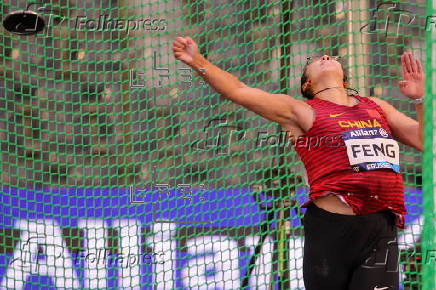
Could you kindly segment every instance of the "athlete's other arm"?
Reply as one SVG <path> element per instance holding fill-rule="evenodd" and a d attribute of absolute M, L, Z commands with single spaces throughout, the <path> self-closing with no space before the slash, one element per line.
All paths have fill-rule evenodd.
<path fill-rule="evenodd" d="M 198 49 L 198 45 L 189 37 L 177 37 L 173 44 L 173 51 L 175 57 L 190 66 L 200 74 L 206 82 L 210 84 L 214 89 L 224 97 L 246 108 L 267 119 L 283 125 L 295 122 L 296 119 L 294 110 L 295 106 L 303 102 L 284 94 L 272 94 L 260 89 L 248 87 L 235 76 L 219 68 L 204 58 L 200 53 Z"/>
<path fill-rule="evenodd" d="M 417 113 L 418 121 L 415 120 L 396 110 L 393 106 L 386 102 L 377 98 L 371 97 L 384 111 L 390 127 L 396 139 L 405 144 L 413 147 L 420 151 L 423 151 L 423 104 L 415 104 L 415 108 Z M 415 61 L 411 53 L 405 52 L 401 57 L 403 80 L 399 82 L 399 86 L 402 93 L 410 99 L 418 99 L 424 97 L 425 89 L 425 75 L 421 63 L 417 58 Z"/>

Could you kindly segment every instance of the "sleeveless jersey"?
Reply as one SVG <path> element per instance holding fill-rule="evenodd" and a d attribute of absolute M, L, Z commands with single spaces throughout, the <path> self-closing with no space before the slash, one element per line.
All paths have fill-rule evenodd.
<path fill-rule="evenodd" d="M 392 133 L 382 109 L 374 102 L 368 98 L 357 96 L 359 103 L 351 107 L 316 98 L 305 101 L 315 110 L 315 119 L 311 128 L 303 135 L 294 140 L 294 147 L 305 166 L 308 182 L 310 187 L 309 200 L 301 207 L 306 207 L 311 202 L 321 196 L 335 194 L 352 208 L 355 214 L 368 214 L 383 210 L 390 210 L 397 215 L 396 225 L 404 230 L 404 216 L 406 212 L 404 201 L 404 188 L 402 176 L 399 170 L 399 144 L 392 138 Z"/>

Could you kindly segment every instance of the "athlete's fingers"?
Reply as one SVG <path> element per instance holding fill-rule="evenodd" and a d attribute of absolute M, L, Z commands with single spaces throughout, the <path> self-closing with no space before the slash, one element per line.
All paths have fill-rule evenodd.
<path fill-rule="evenodd" d="M 407 57 L 410 68 L 410 73 L 412 73 L 416 72 L 415 64 L 413 56 L 411 53 L 408 53 Z"/>
<path fill-rule="evenodd" d="M 189 44 L 190 43 L 194 43 L 194 42 L 188 35 L 186 38 Z"/>
<path fill-rule="evenodd" d="M 407 72 L 406 55 L 405 52 L 401 57 L 401 63 L 404 70 L 405 71 Z"/>
<path fill-rule="evenodd" d="M 406 73 L 409 73 L 410 72 L 409 63 L 409 58 L 407 57 L 407 53 L 405 52 L 403 56 L 405 57 L 403 57 L 404 63 L 404 68 L 406 71 Z"/>
<path fill-rule="evenodd" d="M 407 71 L 406 58 L 404 53 L 401 58 L 402 68 L 402 76 L 404 80 L 406 79 L 408 75 L 407 76 L 408 72 Z"/>
<path fill-rule="evenodd" d="M 186 37 L 182 37 L 184 38 L 180 38 L 182 39 L 180 40 L 184 45 L 188 45 L 188 41 L 187 41 Z"/>
<path fill-rule="evenodd" d="M 405 68 L 404 53 L 401 57 L 401 58 L 402 74 L 404 80 L 405 76 Z"/>
<path fill-rule="evenodd" d="M 417 72 L 416 63 L 415 65 L 414 59 L 411 53 L 408 54 L 408 55 L 411 68 L 412 72 Z"/>
<path fill-rule="evenodd" d="M 173 47 L 173 52 L 175 53 L 178 52 L 176 53 L 181 53 L 184 51 L 182 49 L 174 48 Z"/>
<path fill-rule="evenodd" d="M 174 43 L 172 47 L 174 48 L 172 49 L 178 49 L 179 50 L 184 48 L 180 45 L 182 44 Z"/>
<path fill-rule="evenodd" d="M 184 45 L 182 43 L 176 42 L 173 44 L 174 47 L 182 49 L 184 48 Z"/>
<path fill-rule="evenodd" d="M 181 42 L 183 41 L 183 37 L 176 37 L 176 41 Z"/>
<path fill-rule="evenodd" d="M 185 50 L 185 45 L 181 44 L 183 43 L 178 42 L 174 42 L 172 47 L 173 49 L 174 50 L 181 51 Z"/>
<path fill-rule="evenodd" d="M 183 39 L 179 37 L 177 37 L 175 41 L 175 43 L 179 44 L 180 45 L 184 45 Z"/>
<path fill-rule="evenodd" d="M 406 71 L 407 73 L 411 73 L 411 70 L 410 61 L 408 57 L 408 53 L 406 51 L 404 54 L 404 60 Z"/>
<path fill-rule="evenodd" d="M 176 40 L 176 41 L 182 45 L 187 45 L 187 40 L 185 38 L 181 37 L 177 37 Z"/>
<path fill-rule="evenodd" d="M 175 53 L 178 52 L 176 53 L 181 53 L 183 50 L 179 48 L 175 47 L 173 47 L 173 52 Z"/>
<path fill-rule="evenodd" d="M 418 73 L 423 74 L 423 70 L 422 65 L 419 59 L 416 59 L 416 63 L 418 71 Z"/>
<path fill-rule="evenodd" d="M 176 59 L 180 60 L 180 58 L 184 55 L 180 53 L 175 53 L 174 55 Z"/>

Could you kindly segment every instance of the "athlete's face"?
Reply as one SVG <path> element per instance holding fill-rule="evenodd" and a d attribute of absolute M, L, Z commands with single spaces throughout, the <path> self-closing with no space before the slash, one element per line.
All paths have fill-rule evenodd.
<path fill-rule="evenodd" d="M 317 57 L 313 57 L 308 60 L 308 64 L 306 68 L 306 73 L 308 77 L 309 81 L 316 82 L 323 79 L 327 74 L 330 78 L 332 77 L 337 78 L 340 83 L 343 79 L 344 75 L 343 69 L 341 63 L 336 60 L 339 58 L 326 55 Z"/>

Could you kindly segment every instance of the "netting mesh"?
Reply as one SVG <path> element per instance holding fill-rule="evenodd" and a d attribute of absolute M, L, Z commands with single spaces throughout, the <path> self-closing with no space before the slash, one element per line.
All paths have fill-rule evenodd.
<path fill-rule="evenodd" d="M 30 9 L 42 15 L 47 27 L 36 35 L 22 36 L 1 29 L 0 128 L 1 156 L 0 289 L 113 289 L 269 289 L 304 289 L 302 274 L 303 230 L 300 219 L 304 213 L 299 206 L 307 197 L 302 164 L 280 127 L 225 99 L 210 88 L 191 68 L 175 60 L 170 47 L 175 37 L 188 35 L 198 42 L 201 51 L 210 61 L 233 74 L 246 84 L 273 93 L 284 93 L 300 98 L 299 82 L 306 57 L 320 54 L 341 55 L 349 74 L 350 84 L 363 96 L 376 96 L 388 101 L 401 111 L 416 119 L 413 103 L 401 95 L 397 83 L 401 76 L 400 55 L 409 49 L 424 63 L 429 80 L 435 71 L 431 53 L 435 44 L 427 16 L 432 14 L 431 1 L 247 1 L 176 1 L 102 0 L 30 2 L 12 0 L 1 2 L 2 18 L 16 10 Z M 401 144 L 401 166 L 406 188 L 407 228 L 399 233 L 401 289 L 434 289 L 434 227 L 430 223 L 434 215 L 432 174 L 422 181 L 422 153 Z M 432 117 L 427 111 L 425 168 L 432 168 Z M 434 94 L 434 85 L 429 81 L 427 96 Z M 427 230 L 422 235 L 425 219 Z"/>

